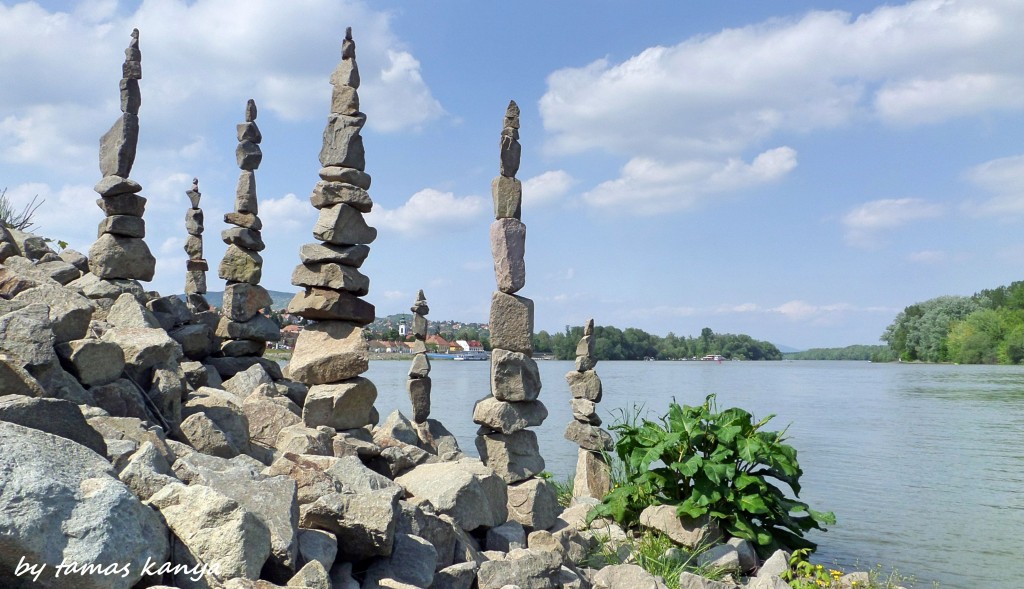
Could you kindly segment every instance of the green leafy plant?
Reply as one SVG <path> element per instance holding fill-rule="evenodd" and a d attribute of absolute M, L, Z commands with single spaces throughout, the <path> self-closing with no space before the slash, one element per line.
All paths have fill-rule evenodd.
<path fill-rule="evenodd" d="M 836 522 L 833 514 L 811 510 L 807 504 L 788 496 L 781 486 L 786 485 L 794 497 L 799 496 L 801 469 L 797 461 L 797 450 L 784 443 L 784 432 L 770 432 L 762 429 L 774 416 L 757 421 L 745 410 L 734 408 L 718 411 L 713 394 L 700 406 L 681 406 L 673 401 L 665 415 L 656 422 L 639 417 L 643 408 L 634 407 L 632 415 L 623 411 L 622 419 L 610 428 L 617 436 L 615 451 L 624 472 L 620 481 L 587 518 L 610 517 L 621 523 L 633 522 L 645 507 L 656 504 L 675 505 L 678 515 L 697 519 L 705 516 L 716 521 L 728 535 L 751 541 L 763 557 L 780 548 L 813 550 L 817 546 L 804 537 L 805 532 Z"/>

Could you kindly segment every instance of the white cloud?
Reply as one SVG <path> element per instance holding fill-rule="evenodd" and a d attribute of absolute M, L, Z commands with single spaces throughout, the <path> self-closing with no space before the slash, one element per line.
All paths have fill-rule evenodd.
<path fill-rule="evenodd" d="M 546 172 L 523 181 L 523 206 L 534 206 L 546 204 L 557 200 L 564 196 L 577 181 L 567 172 L 563 170 L 555 170 Z"/>
<path fill-rule="evenodd" d="M 367 119 L 371 127 L 386 132 L 398 131 L 407 128 L 419 128 L 425 123 L 435 120 L 445 113 L 442 106 L 430 93 L 420 74 L 420 64 L 409 52 L 388 50 L 387 53 L 388 63 L 381 71 L 378 83 L 370 85 L 361 90 L 366 101 L 373 104 L 374 119 Z"/>
<path fill-rule="evenodd" d="M 280 198 L 263 200 L 259 204 L 259 215 L 264 224 L 264 233 L 271 234 L 294 234 L 295 232 L 310 231 L 315 223 L 318 213 L 316 209 L 310 206 L 309 200 L 299 199 L 294 193 L 289 193 Z"/>
<path fill-rule="evenodd" d="M 91 186 L 75 185 L 65 185 L 59 188 L 55 188 L 43 183 L 27 183 L 9 187 L 5 195 L 18 213 L 36 197 L 39 205 L 33 217 L 34 224 L 30 229 L 33 233 L 50 239 L 68 242 L 70 247 L 85 253 L 96 238 L 97 226 L 103 218 L 103 213 L 95 203 L 97 196 Z"/>
<path fill-rule="evenodd" d="M 649 215 L 694 208 L 709 197 L 778 180 L 797 166 L 796 151 L 788 147 L 780 147 L 760 153 L 750 164 L 733 157 L 724 161 L 692 160 L 670 163 L 639 157 L 629 160 L 623 168 L 620 178 L 602 183 L 583 195 L 583 200 L 594 207 L 628 210 L 637 214 Z"/>
<path fill-rule="evenodd" d="M 1024 211 L 1024 154 L 989 161 L 968 170 L 966 177 L 973 183 L 993 196 L 979 203 L 968 203 L 967 207 L 970 212 L 979 215 L 1021 215 Z"/>
<path fill-rule="evenodd" d="M 486 201 L 478 196 L 457 197 L 452 193 L 428 188 L 415 193 L 406 203 L 395 209 L 390 210 L 377 206 L 366 216 L 369 224 L 378 228 L 395 232 L 402 235 L 417 236 L 455 231 L 466 228 L 476 222 L 484 212 Z"/>
<path fill-rule="evenodd" d="M 546 148 L 556 153 L 573 153 L 593 149 L 666 158 L 696 153 L 734 153 L 759 144 L 778 132 L 803 132 L 840 126 L 865 116 L 893 124 L 920 124 L 991 111 L 1024 110 L 1024 54 L 1020 50 L 1020 22 L 1024 22 L 1024 3 L 999 0 L 921 0 L 898 6 L 881 6 L 866 14 L 812 11 L 797 19 L 772 19 L 762 23 L 689 39 L 670 47 L 652 47 L 619 63 L 604 58 L 583 67 L 557 70 L 547 78 L 548 90 L 540 101 L 540 110 L 551 139 Z"/>
<path fill-rule="evenodd" d="M 867 202 L 850 211 L 841 219 L 846 228 L 846 241 L 851 245 L 862 247 L 871 247 L 876 245 L 881 232 L 901 227 L 911 222 L 939 217 L 945 213 L 945 209 L 942 205 L 917 198 L 903 198 L 901 199 L 884 199 Z"/>

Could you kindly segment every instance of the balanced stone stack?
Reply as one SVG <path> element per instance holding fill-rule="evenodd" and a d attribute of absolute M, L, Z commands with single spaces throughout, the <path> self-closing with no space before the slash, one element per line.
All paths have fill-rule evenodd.
<path fill-rule="evenodd" d="M 184 248 L 189 257 L 186 267 L 185 292 L 188 306 L 194 312 L 203 312 L 209 310 L 209 305 L 204 296 L 207 291 L 206 276 L 208 264 L 203 255 L 203 245 L 202 234 L 204 230 L 204 219 L 203 212 L 199 205 L 201 197 L 198 187 L 198 179 L 194 177 L 192 188 L 186 192 L 192 206 L 186 213 L 185 223 L 188 236 Z"/>
<path fill-rule="evenodd" d="M 595 370 L 597 362 L 594 352 L 595 340 L 593 319 L 589 319 L 584 329 L 584 333 L 576 349 L 576 369 L 567 373 L 566 378 L 570 388 L 573 419 L 566 429 L 565 438 L 580 445 L 573 491 L 574 497 L 591 497 L 601 500 L 611 489 L 610 469 L 604 453 L 612 450 L 612 437 L 600 427 L 601 420 L 596 411 L 596 404 L 602 399 L 602 384 Z"/>
<path fill-rule="evenodd" d="M 99 163 L 103 177 L 95 187 L 101 198 L 96 202 L 106 215 L 98 229 L 98 238 L 89 251 L 89 269 L 92 274 L 103 280 L 129 279 L 151 281 L 155 271 L 155 260 L 144 240 L 145 228 L 143 217 L 146 199 L 138 194 L 143 187 L 129 178 L 136 154 L 139 129 L 138 113 L 141 102 L 139 83 L 142 76 L 138 29 L 133 29 L 122 70 L 123 76 L 120 82 L 121 107 L 122 115 L 100 140 Z"/>
<path fill-rule="evenodd" d="M 328 426 L 338 430 L 361 428 L 379 419 L 374 404 L 377 394 L 374 384 L 360 375 L 368 369 L 368 347 L 361 328 L 374 320 L 375 307 L 361 299 L 369 290 L 369 279 L 358 270 L 369 253 L 369 245 L 376 237 L 376 230 L 368 226 L 362 214 L 371 211 L 372 202 L 367 192 L 371 177 L 364 172 L 365 158 L 360 131 L 366 121 L 366 115 L 360 112 L 358 95 L 359 75 L 355 57 L 355 45 L 349 28 L 343 41 L 341 61 L 331 77 L 333 96 L 320 154 L 320 178 L 311 195 L 311 203 L 320 212 L 312 234 L 319 242 L 302 245 L 299 253 L 301 261 L 292 274 L 292 284 L 302 288 L 289 303 L 288 312 L 317 322 L 300 331 L 288 369 L 289 377 L 310 386 L 303 412 L 303 419 L 307 427 Z"/>
<path fill-rule="evenodd" d="M 493 294 L 490 311 L 490 328 L 492 345 L 490 395 L 477 402 L 473 414 L 473 421 L 480 425 L 475 443 L 483 461 L 508 483 L 510 517 L 533 529 L 545 529 L 554 523 L 557 512 L 554 490 L 546 481 L 535 477 L 546 465 L 539 451 L 536 433 L 526 428 L 540 425 L 549 413 L 539 398 L 541 383 L 536 362 L 531 358 L 534 317 L 534 301 L 514 294 L 525 286 L 525 247 L 526 229 L 521 220 L 522 184 L 515 176 L 520 164 L 519 107 L 511 100 L 506 112 L 500 143 L 500 174 L 492 183 L 495 218 L 490 230 L 490 239 L 498 291 Z"/>
<path fill-rule="evenodd" d="M 261 134 L 255 122 L 257 115 L 256 104 L 251 98 L 246 105 L 245 122 L 237 125 L 238 146 L 236 150 L 236 159 L 241 172 L 237 186 L 234 212 L 224 215 L 225 222 L 234 226 L 222 231 L 222 239 L 228 246 L 218 271 L 219 277 L 226 281 L 223 299 L 222 316 L 217 326 L 216 336 L 223 340 L 220 349 L 221 355 L 229 357 L 262 356 L 267 342 L 280 340 L 280 332 L 276 324 L 259 311 L 273 304 L 270 295 L 259 283 L 262 271 L 262 259 L 258 252 L 265 248 L 260 232 L 261 224 L 258 213 L 255 173 L 262 159 L 260 148 Z"/>
<path fill-rule="evenodd" d="M 427 321 L 426 316 L 429 310 L 423 290 L 419 290 L 416 300 L 411 308 L 413 315 L 413 333 L 414 339 L 413 348 L 414 358 L 408 374 L 407 389 L 411 400 L 413 421 L 417 424 L 423 424 L 427 422 L 430 410 L 431 379 L 429 378 L 430 364 L 426 354 L 425 340 L 427 335 Z"/>

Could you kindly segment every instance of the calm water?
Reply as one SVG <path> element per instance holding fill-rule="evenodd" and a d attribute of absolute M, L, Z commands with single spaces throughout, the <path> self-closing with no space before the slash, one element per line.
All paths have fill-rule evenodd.
<path fill-rule="evenodd" d="M 769 429 L 789 428 L 789 443 L 797 448 L 804 473 L 802 498 L 816 509 L 835 512 L 839 522 L 826 533 L 812 536 L 820 544 L 817 561 L 864 569 L 879 563 L 917 577 L 916 587 L 930 587 L 933 580 L 948 588 L 1016 587 L 1024 577 L 1024 367 L 949 366 L 789 361 L 768 363 L 746 362 L 602 362 L 597 368 L 606 392 L 600 407 L 606 425 L 615 420 L 616 409 L 639 404 L 660 415 L 674 396 L 682 404 L 699 404 L 707 393 L 718 393 L 719 407 L 741 406 L 759 418 L 774 412 Z M 488 394 L 488 362 L 435 361 L 432 365 L 432 417 L 440 420 L 457 436 L 464 451 L 475 455 L 472 410 L 475 400 Z M 576 446 L 561 437 L 571 417 L 564 374 L 573 367 L 570 362 L 539 362 L 544 387 L 541 396 L 551 415 L 537 431 L 548 469 L 563 479 L 575 469 Z M 379 388 L 377 407 L 383 417 L 397 408 L 409 416 L 409 404 L 404 387 L 408 363 L 399 361 L 372 361 L 367 375 Z"/>

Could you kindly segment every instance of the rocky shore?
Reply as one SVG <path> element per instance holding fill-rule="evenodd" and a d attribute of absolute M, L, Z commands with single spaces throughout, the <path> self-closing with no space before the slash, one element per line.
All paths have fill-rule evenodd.
<path fill-rule="evenodd" d="M 575 418 L 565 434 L 580 445 L 577 496 L 564 508 L 541 473 L 544 463 L 532 431 L 547 415 L 531 347 L 533 302 L 514 294 L 525 284 L 525 228 L 520 219 L 518 106 L 508 105 L 501 137 L 501 175 L 494 181 L 495 221 L 491 234 L 497 285 L 491 312 L 495 343 L 490 392 L 473 410 L 482 460 L 465 455 L 441 421 L 430 415 L 430 366 L 421 343 L 427 332 L 427 304 L 422 290 L 412 306 L 418 347 L 408 377 L 412 420 L 396 410 L 380 422 L 374 384 L 363 376 L 370 356 L 361 329 L 374 318 L 374 307 L 364 300 L 370 280 L 358 270 L 377 234 L 361 216 L 372 207 L 362 145 L 355 46 L 350 30 L 343 42 L 321 157 L 322 168 L 310 201 L 319 211 L 313 242 L 302 247 L 292 281 L 300 289 L 288 309 L 316 322 L 301 333 L 287 373 L 262 353 L 277 334 L 261 311 L 269 299 L 260 284 L 262 244 L 254 175 L 262 157 L 255 102 L 249 100 L 238 133 L 239 194 L 221 237 L 230 245 L 217 273 L 228 284 L 220 314 L 205 304 L 207 263 L 202 254 L 203 219 L 197 182 L 188 191 L 186 300 L 145 290 L 155 263 L 144 241 L 144 198 L 130 176 L 139 129 L 141 58 L 138 31 L 132 32 L 120 83 L 122 115 L 100 143 L 99 205 L 107 214 L 88 257 L 72 250 L 53 251 L 44 238 L 0 227 L 0 587 L 120 589 L 152 587 L 251 589 L 297 586 L 322 589 L 431 588 L 435 589 L 658 588 L 665 583 L 637 565 L 632 533 L 607 520 L 586 523 L 586 514 L 612 483 L 601 452 L 612 443 L 594 412 L 601 395 L 589 329 L 578 349 L 577 369 L 567 376 L 570 392 L 547 402 L 572 403 Z M 727 572 L 724 582 L 683 573 L 681 587 L 776 589 L 789 586 L 779 577 L 788 565 L 784 552 L 760 562 L 748 542 L 729 540 L 701 554 L 699 564 Z M 674 557 L 722 537 L 712 526 L 680 519 L 671 506 L 645 510 L 638 523 L 667 535 L 679 546 Z"/>

